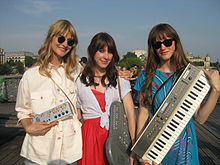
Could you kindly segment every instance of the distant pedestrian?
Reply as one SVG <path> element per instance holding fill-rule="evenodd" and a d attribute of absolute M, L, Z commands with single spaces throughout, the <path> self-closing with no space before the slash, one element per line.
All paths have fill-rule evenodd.
<path fill-rule="evenodd" d="M 82 66 L 84 68 L 87 62 L 87 57 L 81 57 L 80 63 Z"/>
<path fill-rule="evenodd" d="M 131 91 L 133 100 L 135 106 L 138 106 L 139 105 L 138 94 L 138 93 L 135 89 L 134 91 L 134 86 L 137 78 L 138 76 L 138 66 L 135 64 L 134 63 L 130 69 L 131 73 L 131 75 L 132 75 L 130 79 L 130 81 L 132 92 Z"/>

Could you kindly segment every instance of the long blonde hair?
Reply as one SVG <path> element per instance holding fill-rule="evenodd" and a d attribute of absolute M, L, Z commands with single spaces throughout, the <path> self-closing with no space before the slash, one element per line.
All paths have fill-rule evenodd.
<path fill-rule="evenodd" d="M 77 59 L 76 51 L 76 47 L 78 43 L 78 39 L 75 28 L 73 26 L 69 21 L 65 20 L 58 20 L 52 24 L 49 28 L 46 38 L 43 44 L 39 50 L 38 53 L 39 57 L 37 62 L 36 65 L 39 65 L 39 70 L 40 74 L 49 77 L 51 77 L 51 75 L 48 69 L 48 66 L 50 61 L 53 54 L 53 52 L 51 46 L 51 42 L 54 36 L 65 35 L 69 34 L 74 38 L 75 42 L 70 51 L 63 57 L 63 61 L 65 64 L 65 73 L 68 79 L 74 80 L 73 79 L 72 75 L 71 77 L 71 72 L 72 72 L 74 67 L 76 66 L 77 62 L 76 57 Z"/>

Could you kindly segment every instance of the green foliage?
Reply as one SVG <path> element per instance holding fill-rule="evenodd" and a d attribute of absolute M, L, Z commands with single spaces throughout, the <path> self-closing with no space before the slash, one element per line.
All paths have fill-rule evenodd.
<path fill-rule="evenodd" d="M 12 71 L 12 67 L 7 63 L 3 64 L 1 64 L 0 67 L 0 75 L 6 75 L 11 73 Z"/>
<path fill-rule="evenodd" d="M 19 74 L 23 74 L 25 70 L 24 68 L 24 64 L 23 63 L 19 61 L 15 62 L 12 60 L 8 61 L 7 63 L 3 64 L 0 65 L 0 75 L 16 74 L 19 73 Z M 26 56 L 25 59 L 25 66 L 30 67 L 36 62 L 36 59 L 35 59 L 30 56 Z"/>
<path fill-rule="evenodd" d="M 31 67 L 36 61 L 36 59 L 35 59 L 30 56 L 25 56 L 25 66 L 27 67 Z"/>
<path fill-rule="evenodd" d="M 22 64 L 19 60 L 16 65 L 16 70 L 17 68 L 18 73 L 23 74 L 24 72 L 24 67 L 23 62 Z"/>
<path fill-rule="evenodd" d="M 193 64 L 193 65 L 198 66 L 204 66 L 204 62 L 202 61 L 197 61 L 199 62 L 194 61 Z"/>
<path fill-rule="evenodd" d="M 11 66 L 16 66 L 16 63 L 11 59 L 6 63 L 9 64 Z"/>
<path fill-rule="evenodd" d="M 4 64 L 1 64 L 0 67 L 0 75 L 4 75 L 15 74 L 19 73 L 22 74 L 24 73 L 24 65 L 23 63 L 19 61 L 15 63 L 11 61 L 10 63 L 10 61 Z M 11 64 L 13 65 L 10 65 Z"/>
<path fill-rule="evenodd" d="M 138 58 L 134 53 L 130 52 L 129 51 L 126 55 L 125 54 L 121 60 L 120 60 L 118 65 L 122 68 L 125 67 L 128 69 L 129 69 L 134 65 L 138 66 L 140 69 L 140 65 L 141 66 L 146 64 Z"/>

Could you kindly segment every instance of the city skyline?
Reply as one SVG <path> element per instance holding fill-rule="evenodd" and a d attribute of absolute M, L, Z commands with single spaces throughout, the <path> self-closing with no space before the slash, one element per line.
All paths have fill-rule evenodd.
<path fill-rule="evenodd" d="M 219 41 L 220 35 L 219 31 L 220 23 L 219 19 L 220 13 L 220 2 L 217 0 L 192 0 L 179 1 L 171 0 L 166 1 L 160 0 L 156 1 L 152 0 L 147 1 L 143 0 L 134 1 L 130 0 L 116 0 L 108 1 L 96 0 L 90 1 L 86 0 L 82 1 L 72 1 L 68 0 L 64 1 L 52 0 L 2 0 L 0 3 L 0 18 L 1 22 L 0 29 L 0 48 L 3 48 L 6 52 L 19 51 L 30 51 L 36 54 L 44 39 L 48 29 L 49 25 L 58 19 L 66 19 L 73 23 L 76 29 L 79 40 L 77 51 L 80 57 L 87 56 L 86 50 L 92 37 L 97 33 L 103 31 L 107 32 L 112 35 L 116 43 L 120 56 L 124 55 L 128 52 L 138 49 L 142 49 L 147 50 L 147 40 L 148 34 L 152 27 L 157 24 L 163 22 L 171 24 L 177 31 L 180 36 L 185 52 L 192 52 L 195 56 L 199 55 L 204 57 L 209 53 L 213 62 L 219 59 L 220 51 Z"/>

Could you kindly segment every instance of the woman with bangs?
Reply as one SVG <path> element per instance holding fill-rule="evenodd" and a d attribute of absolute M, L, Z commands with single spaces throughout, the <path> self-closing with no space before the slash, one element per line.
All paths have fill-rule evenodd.
<path fill-rule="evenodd" d="M 108 33 L 102 32 L 95 35 L 92 39 L 88 48 L 88 60 L 84 69 L 79 79 L 77 79 L 77 108 L 82 112 L 83 122 L 82 128 L 83 146 L 83 154 L 82 159 L 77 163 L 80 165 L 107 165 L 108 163 L 106 159 L 105 152 L 105 143 L 107 138 L 109 134 L 109 119 L 110 111 L 109 113 L 110 106 L 113 101 L 120 100 L 118 88 L 118 79 L 121 85 L 121 93 L 124 105 L 128 120 L 129 126 L 129 130 L 132 141 L 134 143 L 135 133 L 135 125 L 136 123 L 134 107 L 131 95 L 131 87 L 129 81 L 118 77 L 118 74 L 116 69 L 116 65 L 119 60 L 119 57 L 114 40 Z M 130 155 L 130 164 L 133 164 L 133 159 Z"/>
<path fill-rule="evenodd" d="M 154 115 L 163 101 L 171 90 L 173 86 L 173 80 L 168 78 L 182 68 L 186 67 L 189 62 L 185 54 L 179 37 L 177 33 L 173 27 L 168 24 L 163 23 L 157 25 L 153 27 L 149 34 L 148 41 L 148 58 L 146 67 L 144 72 L 141 73 L 135 84 L 134 89 L 139 91 L 139 111 L 137 129 L 137 134 L 138 136 L 145 126 L 145 123 L 149 120 L 150 116 Z M 161 165 L 181 165 L 179 164 L 188 165 L 195 165 L 199 164 L 198 150 L 196 134 L 194 121 L 196 120 L 198 123 L 203 124 L 208 118 L 208 117 L 214 109 L 218 99 L 220 92 L 220 88 L 219 73 L 215 70 L 209 71 L 203 70 L 208 79 L 211 85 L 211 89 L 210 94 L 206 101 L 202 103 L 192 119 L 188 123 L 180 135 L 163 160 Z M 152 164 L 156 164 L 148 160 L 144 160 L 140 159 L 141 165 Z"/>
<path fill-rule="evenodd" d="M 21 155 L 25 158 L 25 165 L 40 164 L 40 165 L 55 164 L 77 164 L 77 160 L 81 158 L 82 154 L 81 126 L 76 113 L 73 114 L 73 116 L 61 121 L 45 122 L 33 122 L 32 118 L 34 114 L 39 114 L 58 106 L 63 103 L 69 102 L 73 111 L 76 103 L 76 90 L 75 81 L 81 70 L 79 63 L 77 62 L 76 47 L 78 43 L 77 35 L 74 27 L 68 20 L 58 20 L 50 26 L 45 40 L 42 46 L 38 51 L 39 57 L 36 65 L 26 71 L 21 79 L 18 90 L 16 105 L 17 114 L 19 121 L 24 128 L 26 134 L 21 151 Z"/>

